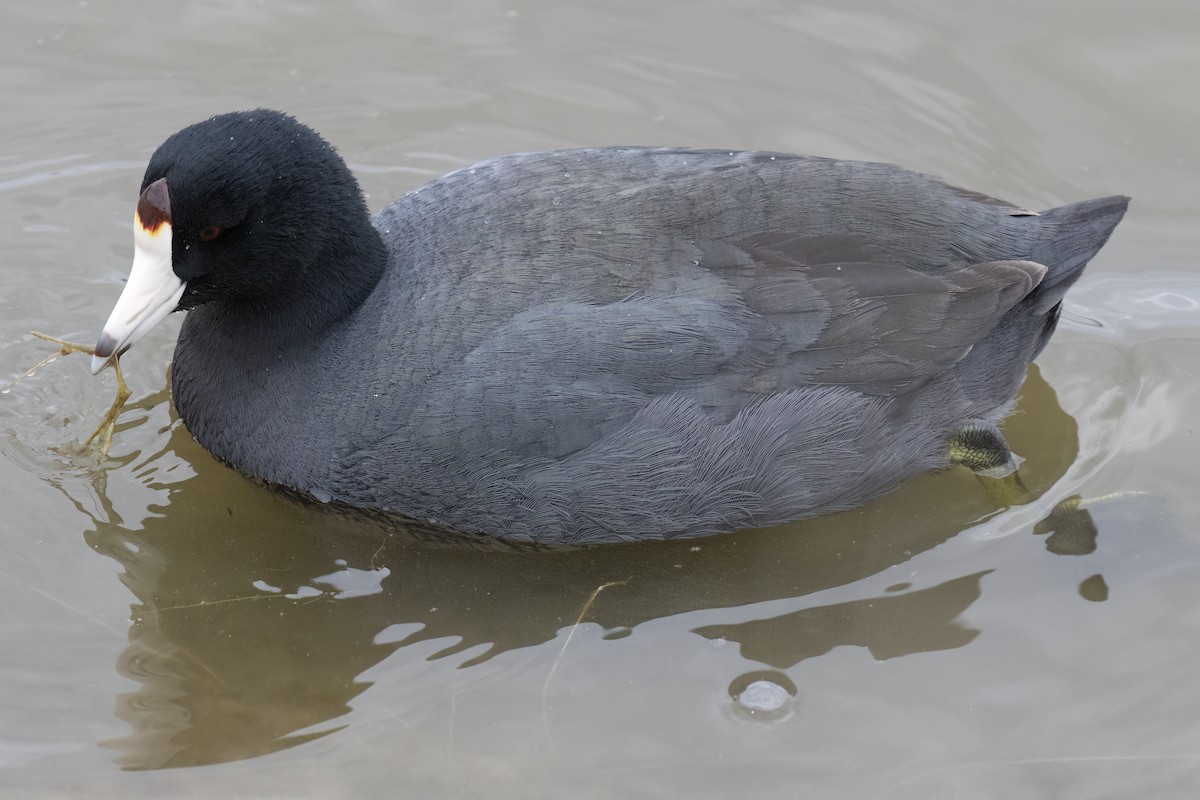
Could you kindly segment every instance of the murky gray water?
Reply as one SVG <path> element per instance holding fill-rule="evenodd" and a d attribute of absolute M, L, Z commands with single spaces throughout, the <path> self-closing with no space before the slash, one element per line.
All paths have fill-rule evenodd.
<path fill-rule="evenodd" d="M 485 546 L 330 514 L 269 493 L 212 461 L 170 415 L 165 382 L 177 321 L 145 338 L 124 361 L 137 406 L 123 416 L 110 460 L 73 453 L 112 397 L 113 378 L 92 379 L 81 356 L 62 358 L 0 396 L 0 795 L 7 797 L 718 797 L 975 798 L 1194 797 L 1200 789 L 1200 545 L 1195 432 L 1200 421 L 1200 270 L 1196 262 L 1200 174 L 1200 5 L 1174 2 L 866 2 L 853 4 L 644 2 L 246 3 L 163 4 L 50 1 L 6 5 L 0 39 L 4 108 L 0 121 L 0 385 L 52 352 L 30 329 L 93 342 L 129 268 L 132 206 L 146 158 L 168 133 L 215 112 L 267 104 L 294 112 L 342 149 L 377 208 L 423 181 L 479 158 L 519 150 L 628 142 L 758 148 L 894 161 L 1034 207 L 1120 192 L 1135 196 L 1132 211 L 1070 298 L 1061 330 L 1032 373 L 1008 432 L 1038 501 L 1000 513 L 969 474 L 927 475 L 875 505 L 805 524 L 690 542 L 549 553 Z M 1052 511 L 1074 495 L 1093 500 L 1082 514 Z"/>

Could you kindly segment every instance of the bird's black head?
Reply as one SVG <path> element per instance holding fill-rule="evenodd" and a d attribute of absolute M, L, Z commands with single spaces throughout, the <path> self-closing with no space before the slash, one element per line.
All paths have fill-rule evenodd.
<path fill-rule="evenodd" d="M 170 137 L 156 150 L 143 177 L 135 222 L 135 258 L 128 283 L 99 340 L 93 369 L 100 370 L 114 351 L 120 353 L 172 311 L 220 301 L 243 315 L 275 315 L 294 328 L 311 328 L 345 313 L 368 294 L 381 273 L 387 257 L 383 242 L 372 224 L 359 186 L 337 152 L 314 131 L 282 112 L 261 109 L 220 115 L 187 127 Z"/>
<path fill-rule="evenodd" d="M 185 128 L 168 138 L 153 155 L 142 182 L 142 191 L 160 179 L 166 179 L 172 226 L 171 266 L 174 273 L 187 284 L 178 306 L 187 309 L 212 300 L 255 301 L 285 295 L 296 277 L 322 265 L 317 262 L 339 247 L 351 247 L 368 214 L 360 189 L 338 153 L 314 131 L 282 112 L 261 109 L 220 115 Z"/>

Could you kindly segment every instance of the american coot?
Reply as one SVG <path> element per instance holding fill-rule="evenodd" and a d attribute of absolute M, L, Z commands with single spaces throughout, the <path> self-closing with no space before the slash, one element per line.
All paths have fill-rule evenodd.
<path fill-rule="evenodd" d="M 149 161 L 137 207 L 133 272 L 96 345 L 95 372 L 175 310 L 189 310 L 175 350 L 172 397 L 187 428 L 215 456 L 248 475 L 317 497 L 510 539 L 578 543 L 691 536 L 793 520 L 864 503 L 922 471 L 959 461 L 979 471 L 1005 472 L 1012 460 L 994 425 L 1010 410 L 1026 369 L 1054 330 L 1063 296 L 1127 209 L 1125 196 L 1092 200 L 1036 213 L 890 165 L 761 152 L 619 147 L 512 155 L 483 162 L 429 183 L 370 217 L 360 188 L 339 155 L 317 133 L 281 112 L 257 110 L 216 116 L 171 135 Z"/>

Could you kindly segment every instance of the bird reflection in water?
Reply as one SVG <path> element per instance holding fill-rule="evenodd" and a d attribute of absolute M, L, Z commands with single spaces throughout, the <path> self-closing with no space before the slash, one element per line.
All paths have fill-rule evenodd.
<path fill-rule="evenodd" d="M 616 639 L 644 622 L 683 613 L 796 598 L 863 580 L 935 547 L 1000 509 L 965 469 L 920 476 L 898 491 L 863 508 L 772 529 L 677 542 L 652 542 L 585 549 L 530 548 L 441 532 L 307 504 L 255 484 L 214 461 L 176 424 L 162 452 L 140 460 L 142 481 L 153 486 L 153 463 L 186 461 L 196 475 L 165 486 L 166 505 L 146 507 L 144 519 L 123 521 L 105 495 L 102 471 L 95 474 L 90 502 L 75 501 L 96 523 L 85 536 L 93 549 L 122 563 L 122 581 L 135 596 L 128 644 L 116 668 L 141 686 L 119 698 L 116 714 L 131 726 L 131 734 L 108 743 L 129 770 L 181 767 L 253 758 L 336 733 L 347 724 L 352 701 L 372 686 L 362 675 L 395 652 L 423 640 L 446 644 L 431 658 L 464 670 L 512 649 L 547 645 L 547 671 L 557 652 L 556 635 L 579 620 L 602 625 Z M 893 586 L 881 595 L 737 624 L 700 626 L 696 634 L 739 642 L 744 658 L 785 669 L 842 645 L 863 646 L 879 659 L 967 645 L 976 633 L 955 620 L 983 591 L 977 563 L 967 574 L 934 587 Z M 1078 456 L 1077 429 L 1034 366 L 1023 388 L 1021 408 L 1005 425 L 1010 443 L 1026 457 L 1021 476 L 1034 498 L 1048 491 Z M 140 404 L 166 402 L 164 392 Z"/>

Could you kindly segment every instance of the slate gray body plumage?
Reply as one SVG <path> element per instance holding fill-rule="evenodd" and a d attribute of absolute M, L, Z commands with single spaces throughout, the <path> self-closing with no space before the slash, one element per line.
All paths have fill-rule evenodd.
<path fill-rule="evenodd" d="M 385 509 L 455 528 L 517 539 L 571 543 L 686 536 L 787 521 L 863 503 L 924 470 L 948 465 L 947 437 L 973 420 L 997 421 L 1009 411 L 1028 365 L 1052 332 L 1062 296 L 1122 217 L 1127 198 L 1097 199 L 1030 216 L 1011 206 L 893 166 L 777 154 L 637 148 L 609 148 L 507 156 L 455 172 L 403 197 L 374 217 L 388 259 L 377 284 L 341 318 L 292 336 L 306 322 L 285 304 L 209 302 L 188 312 L 174 358 L 173 398 L 188 429 L 215 455 L 251 476 L 354 505 Z M 309 225 L 342 224 L 341 220 L 309 219 Z"/>

